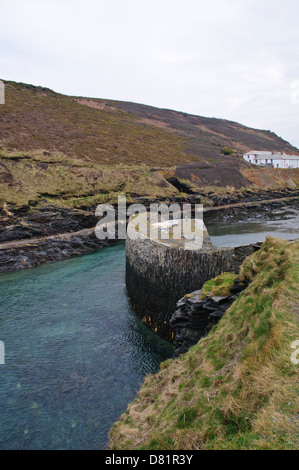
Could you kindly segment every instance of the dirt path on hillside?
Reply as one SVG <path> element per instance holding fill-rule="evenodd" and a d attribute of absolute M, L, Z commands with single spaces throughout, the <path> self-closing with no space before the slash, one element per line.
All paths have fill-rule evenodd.
<path fill-rule="evenodd" d="M 241 207 L 241 206 L 245 207 L 263 204 L 266 204 L 274 202 L 290 200 L 296 199 L 299 197 L 297 196 L 293 197 L 289 197 L 270 199 L 253 201 L 245 202 L 241 202 L 227 205 L 212 207 L 208 207 L 203 209 L 203 212 L 206 212 L 219 210 L 232 208 L 237 207 Z"/>

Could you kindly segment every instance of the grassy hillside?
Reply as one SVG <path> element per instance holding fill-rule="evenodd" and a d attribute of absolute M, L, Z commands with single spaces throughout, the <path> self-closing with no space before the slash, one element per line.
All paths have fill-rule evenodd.
<path fill-rule="evenodd" d="M 299 243 L 291 244 L 285 241 L 268 237 L 260 250 L 245 260 L 241 270 L 241 277 L 250 281 L 248 288 L 242 293 L 209 334 L 178 359 L 163 362 L 159 373 L 147 376 L 137 397 L 110 432 L 110 449 L 154 449 L 158 450 L 201 449 L 297 449 L 299 442 L 298 366 L 291 362 L 292 342 L 299 339 L 298 308 Z"/>
<path fill-rule="evenodd" d="M 58 151 L 50 152 L 39 150 L 32 150 L 27 152 L 0 150 L 0 205 L 6 202 L 19 206 L 28 204 L 34 206 L 45 201 L 71 207 L 88 209 L 104 202 L 117 202 L 117 195 L 125 193 L 129 201 L 139 196 L 168 197 L 178 194 L 178 190 L 173 186 L 158 172 L 152 171 L 144 164 L 132 166 L 123 164 L 112 166 L 90 163 L 73 157 L 69 157 Z"/>
<path fill-rule="evenodd" d="M 194 116 L 179 112 L 130 103 L 66 96 L 41 87 L 6 81 L 6 104 L 0 106 L 0 205 L 4 202 L 19 205 L 44 201 L 60 203 L 77 207 L 92 207 L 100 201 L 113 201 L 119 192 L 131 195 L 133 199 L 138 196 L 159 197 L 177 196 L 188 186 L 193 192 L 204 191 L 214 191 L 223 192 L 239 190 L 250 187 L 257 190 L 261 188 L 297 188 L 299 184 L 299 171 L 251 168 L 241 157 L 244 152 L 253 148 L 285 151 L 299 153 L 294 147 L 271 132 L 252 129 L 230 121 Z M 181 182 L 187 182 L 187 186 L 180 187 Z"/>

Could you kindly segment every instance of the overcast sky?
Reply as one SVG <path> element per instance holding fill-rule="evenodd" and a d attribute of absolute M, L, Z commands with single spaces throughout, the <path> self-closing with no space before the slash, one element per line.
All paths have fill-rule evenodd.
<path fill-rule="evenodd" d="M 0 0 L 0 78 L 45 86 L 65 94 L 131 101 L 211 117 L 218 117 L 236 121 L 255 128 L 270 129 L 299 148 L 299 0 L 52 0 Z"/>

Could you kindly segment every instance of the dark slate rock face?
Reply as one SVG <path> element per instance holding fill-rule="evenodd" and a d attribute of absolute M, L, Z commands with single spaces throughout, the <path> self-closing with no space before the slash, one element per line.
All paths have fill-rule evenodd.
<path fill-rule="evenodd" d="M 228 296 L 215 296 L 207 295 L 206 299 L 201 299 L 202 290 L 198 290 L 191 293 L 181 299 L 177 302 L 177 309 L 170 320 L 170 325 L 174 333 L 174 338 L 175 352 L 173 357 L 176 358 L 185 353 L 203 337 L 206 336 L 211 329 L 222 317 L 226 311 L 232 304 L 236 300 L 238 296 L 247 286 L 240 283 L 240 280 L 237 278 Z"/>
<path fill-rule="evenodd" d="M 73 236 L 69 239 L 57 238 L 42 240 L 38 242 L 18 247 L 9 248 L 0 250 L 0 273 L 10 272 L 33 267 L 38 265 L 57 261 L 76 256 L 85 254 L 102 248 L 112 243 L 114 241 L 102 240 L 98 240 L 94 233 L 83 236 Z"/>
<path fill-rule="evenodd" d="M 95 227 L 98 220 L 93 213 L 80 210 L 66 208 L 53 205 L 47 205 L 34 211 L 20 216 L 20 214 L 8 216 L 0 212 L 0 243 L 33 238 L 78 231 L 87 228 Z"/>

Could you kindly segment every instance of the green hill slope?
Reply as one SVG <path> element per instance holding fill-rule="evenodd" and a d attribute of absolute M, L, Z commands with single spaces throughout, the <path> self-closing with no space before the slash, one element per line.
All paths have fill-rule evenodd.
<path fill-rule="evenodd" d="M 239 190 L 250 187 L 257 190 L 270 187 L 296 189 L 299 183 L 299 172 L 295 170 L 277 170 L 253 168 L 242 159 L 241 155 L 252 148 L 275 150 L 295 153 L 299 151 L 271 132 L 252 129 L 237 123 L 214 118 L 207 118 L 138 104 L 62 95 L 46 88 L 19 83 L 5 81 L 6 104 L 0 106 L 0 205 L 4 202 L 18 206 L 45 201 L 78 207 L 93 207 L 101 201 L 111 201 L 121 192 L 135 197 L 172 197 L 190 186 L 192 192 L 213 190 L 223 192 Z M 187 186 L 180 186 L 180 182 L 187 182 Z"/>
<path fill-rule="evenodd" d="M 285 241 L 268 237 L 260 250 L 245 260 L 241 270 L 241 277 L 250 281 L 248 288 L 242 293 L 209 334 L 178 359 L 163 362 L 159 373 L 147 376 L 136 399 L 110 431 L 110 449 L 130 449 L 183 450 L 194 449 L 297 449 L 299 442 L 298 366 L 291 361 L 293 341 L 299 340 L 298 309 L 299 242 L 291 244 Z"/>

